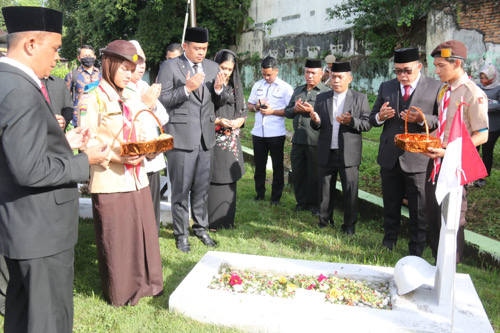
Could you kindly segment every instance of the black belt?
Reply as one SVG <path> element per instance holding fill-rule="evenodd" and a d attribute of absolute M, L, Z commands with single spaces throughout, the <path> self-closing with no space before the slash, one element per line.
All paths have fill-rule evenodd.
<path fill-rule="evenodd" d="M 330 149 L 330 154 L 340 155 L 338 154 L 340 154 L 340 150 L 338 149 Z"/>

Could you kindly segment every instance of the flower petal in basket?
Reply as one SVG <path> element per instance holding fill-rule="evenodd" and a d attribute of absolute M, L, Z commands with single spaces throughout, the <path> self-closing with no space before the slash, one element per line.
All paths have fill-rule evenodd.
<path fill-rule="evenodd" d="M 429 131 L 427 122 L 425 116 L 420 108 L 413 106 L 407 111 L 415 110 L 421 114 L 424 120 L 425 126 L 426 134 L 414 133 L 408 133 L 407 126 L 408 118 L 405 119 L 405 134 L 398 134 L 394 136 L 395 145 L 399 148 L 406 151 L 411 152 L 419 153 L 428 151 L 428 148 L 437 148 L 441 147 L 440 139 L 429 135 Z"/>
<path fill-rule="evenodd" d="M 428 148 L 437 148 L 441 147 L 441 143 L 439 138 L 433 137 L 426 134 L 418 134 L 407 133 L 403 134 L 397 134 L 394 139 L 395 141 L 395 145 L 399 148 L 406 151 L 411 152 L 419 153 L 428 151 Z"/>
<path fill-rule="evenodd" d="M 163 130 L 160 122 L 158 119 L 150 110 L 145 109 L 138 112 L 133 119 L 132 126 L 135 126 L 135 122 L 139 114 L 143 112 L 147 112 L 154 117 L 159 126 L 161 133 L 158 139 L 148 141 L 130 142 L 130 136 L 132 132 L 130 130 L 129 141 L 125 143 L 121 143 L 121 149 L 120 156 L 134 156 L 152 153 L 163 152 L 169 150 L 173 148 L 173 138 L 171 135 L 163 133 Z"/>

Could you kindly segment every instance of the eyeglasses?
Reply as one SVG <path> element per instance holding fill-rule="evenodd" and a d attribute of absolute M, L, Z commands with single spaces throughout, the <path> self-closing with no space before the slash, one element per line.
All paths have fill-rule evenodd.
<path fill-rule="evenodd" d="M 414 68 L 408 69 L 394 69 L 394 72 L 396 75 L 400 75 L 404 73 L 403 72 L 408 75 L 411 75 L 414 69 L 418 67 L 418 64 L 413 67 Z"/>

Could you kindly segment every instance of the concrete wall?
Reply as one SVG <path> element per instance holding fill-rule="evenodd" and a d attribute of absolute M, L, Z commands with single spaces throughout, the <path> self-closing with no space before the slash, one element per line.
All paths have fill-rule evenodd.
<path fill-rule="evenodd" d="M 340 4 L 343 0 L 317 0 L 301 1 L 279 0 L 254 0 L 251 5 L 249 11 L 249 15 L 253 18 L 256 29 L 265 29 L 269 38 L 273 38 L 286 35 L 293 34 L 308 33 L 312 34 L 335 30 L 342 30 L 349 27 L 345 22 L 338 20 L 328 20 L 326 9 L 334 6 Z M 268 25 L 264 24 L 272 20 L 276 20 L 276 23 Z"/>
<path fill-rule="evenodd" d="M 434 76 L 434 71 L 433 60 L 430 54 L 435 47 L 442 42 L 448 40 L 458 40 L 464 43 L 468 50 L 468 57 L 466 63 L 466 69 L 468 73 L 475 80 L 479 79 L 479 70 L 485 64 L 491 63 L 500 69 L 500 43 L 486 42 L 488 39 L 486 35 L 475 29 L 461 29 L 459 24 L 456 23 L 456 19 L 453 11 L 444 9 L 445 10 L 433 10 L 428 14 L 427 21 L 427 36 L 426 47 L 427 61 L 429 65 L 428 72 L 430 76 Z M 481 16 L 481 12 L 478 12 L 473 15 Z M 497 26 L 500 32 L 500 26 L 497 22 Z M 473 13 L 468 13 L 471 18 Z"/>
<path fill-rule="evenodd" d="M 326 9 L 341 3 L 342 0 L 311 0 L 306 2 L 296 1 L 291 6 L 290 1 L 280 0 L 253 0 L 249 13 L 255 22 L 242 36 L 237 47 L 237 53 L 249 56 L 255 54 L 261 58 L 270 55 L 279 59 L 280 77 L 295 87 L 304 83 L 303 74 L 304 58 L 323 58 L 327 54 L 334 54 L 339 59 L 349 59 L 352 63 L 354 80 L 352 85 L 360 90 L 376 93 L 381 82 L 395 77 L 392 71 L 392 59 L 377 62 L 367 61 L 364 56 L 367 52 L 362 41 L 356 41 L 348 25 L 340 20 L 327 20 Z M 478 0 L 474 3 L 466 1 L 454 7 L 445 7 L 429 11 L 426 24 L 415 28 L 419 31 L 412 40 L 414 45 L 419 47 L 426 56 L 426 74 L 435 78 L 433 60 L 428 54 L 441 42 L 453 39 L 462 41 L 468 47 L 467 71 L 476 81 L 479 76 L 478 71 L 484 64 L 493 63 L 500 70 L 500 13 L 498 0 Z M 256 80 L 260 80 L 260 69 L 257 63 L 240 65 L 244 87 L 250 88 Z"/>

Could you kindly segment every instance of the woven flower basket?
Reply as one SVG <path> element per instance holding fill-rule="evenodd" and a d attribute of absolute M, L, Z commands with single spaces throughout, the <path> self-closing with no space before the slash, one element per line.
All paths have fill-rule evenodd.
<path fill-rule="evenodd" d="M 160 128 L 161 134 L 158 139 L 148 141 L 140 142 L 130 142 L 132 133 L 130 130 L 128 141 L 125 143 L 121 143 L 121 156 L 133 156 L 146 154 L 150 153 L 163 152 L 169 150 L 173 148 L 173 136 L 164 133 L 161 124 L 158 119 L 150 110 L 145 109 L 138 112 L 133 119 L 132 126 L 134 126 L 137 118 L 139 114 L 143 112 L 147 112 L 154 117 Z"/>
<path fill-rule="evenodd" d="M 426 130 L 426 134 L 422 134 L 408 133 L 407 126 L 407 117 L 405 120 L 405 133 L 395 135 L 395 145 L 399 148 L 406 151 L 411 152 L 419 153 L 428 151 L 428 148 L 440 148 L 441 144 L 440 139 L 429 135 L 429 131 L 427 122 L 423 113 L 421 109 L 417 107 L 413 106 L 408 110 L 409 113 L 412 109 L 419 112 L 423 116 Z"/>

